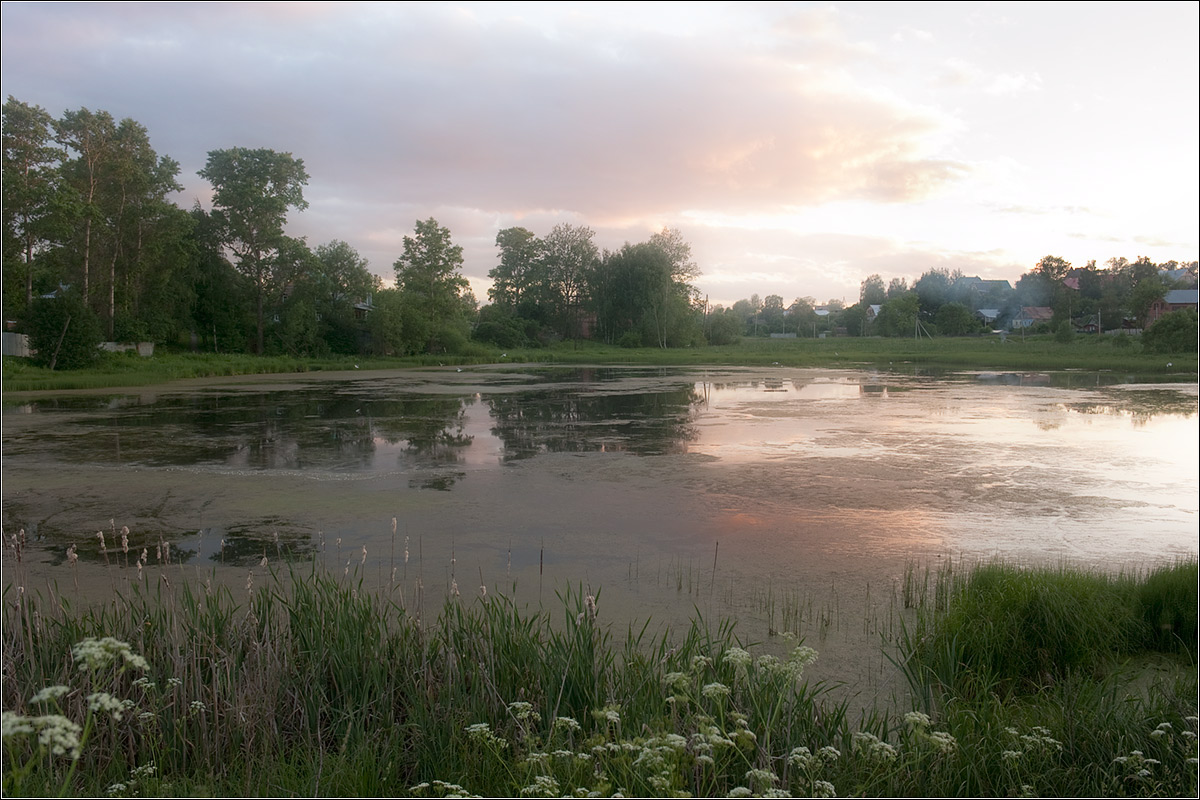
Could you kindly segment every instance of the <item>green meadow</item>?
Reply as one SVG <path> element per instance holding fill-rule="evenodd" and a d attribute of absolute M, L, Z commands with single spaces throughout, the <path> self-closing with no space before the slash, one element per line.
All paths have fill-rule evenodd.
<path fill-rule="evenodd" d="M 1148 353 L 1130 336 L 1078 336 L 1065 344 L 1048 335 L 1023 337 L 1016 333 L 1002 341 L 999 337 L 941 337 L 934 339 L 871 338 L 786 339 L 744 339 L 733 345 L 686 348 L 624 348 L 592 342 L 561 342 L 549 347 L 503 351 L 473 342 L 456 354 L 395 357 L 350 357 L 302 358 L 277 356 L 165 353 L 145 358 L 130 353 L 106 354 L 92 368 L 74 371 L 54 371 L 30 365 L 27 359 L 3 358 L 4 392 L 113 388 L 152 385 L 180 379 L 280 373 L 369 370 L 502 363 L 597 364 L 644 366 L 763 366 L 857 368 L 1044 371 L 1067 370 L 1110 372 L 1158 380 L 1174 378 L 1196 380 L 1197 352 L 1164 355 Z"/>

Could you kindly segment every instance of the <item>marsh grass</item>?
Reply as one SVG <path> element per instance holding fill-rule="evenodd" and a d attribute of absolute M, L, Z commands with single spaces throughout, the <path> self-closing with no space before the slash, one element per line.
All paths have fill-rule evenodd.
<path fill-rule="evenodd" d="M 1121 795 L 1163 796 L 1196 792 L 1195 650 L 1186 648 L 1187 603 L 1195 604 L 1194 564 L 1111 580 L 1117 592 L 1064 568 L 1032 581 L 1026 571 L 988 566 L 934 572 L 898 657 L 925 690 L 924 715 L 879 706 L 852 720 L 844 703 L 803 676 L 815 653 L 794 640 L 782 657 L 739 638 L 732 621 L 695 618 L 683 628 L 649 636 L 649 623 L 619 632 L 604 622 L 604 595 L 581 586 L 562 588 L 550 611 L 521 607 L 499 588 L 447 597 L 436 619 L 418 615 L 420 588 L 388 582 L 372 592 L 353 558 L 343 570 L 340 553 L 335 567 L 293 565 L 279 572 L 260 566 L 248 591 L 165 580 L 166 568 L 97 605 L 77 606 L 55 592 L 37 596 L 13 587 L 4 594 L 5 795 L 291 795 L 673 795 Z M 65 686 L 55 701 L 64 718 L 94 721 L 77 762 L 52 754 L 17 723 L 45 710 L 30 701 L 39 689 Z M 147 660 L 146 673 L 82 673 L 71 657 L 73 645 L 98 635 L 118 638 Z M 1026 630 L 1024 655 L 996 662 L 997 630 L 1048 624 L 1068 636 L 1074 608 L 1100 614 L 1120 635 L 1082 625 L 1073 643 L 1056 644 Z M 1114 669 L 1097 651 L 1157 647 L 1151 672 L 1133 665 Z M 120 720 L 90 712 L 87 697 L 100 689 L 127 701 Z M 688 579 L 712 592 L 712 575 L 683 566 L 662 576 L 688 591 Z M 784 612 L 803 603 L 772 586 L 767 599 Z M 1042 653 L 1059 646 L 1079 668 L 1058 668 Z M 936 576 L 950 582 L 939 608 Z M 971 628 L 994 629 L 970 639 Z M 936 671 L 951 659 L 957 671 Z M 921 597 L 913 570 L 912 598 Z"/>

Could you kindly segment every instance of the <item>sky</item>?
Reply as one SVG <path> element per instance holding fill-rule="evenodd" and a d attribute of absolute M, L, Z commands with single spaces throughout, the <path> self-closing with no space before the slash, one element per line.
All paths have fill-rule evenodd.
<path fill-rule="evenodd" d="M 464 248 L 464 274 L 485 303 L 498 230 L 520 225 L 543 237 L 558 223 L 591 227 L 601 249 L 644 240 L 665 226 L 679 229 L 692 248 L 701 295 L 725 306 L 753 294 L 858 301 L 861 280 L 871 274 L 912 281 L 933 267 L 1014 282 L 1047 254 L 1078 264 L 1115 258 L 1192 261 L 1200 254 L 1200 21 L 1196 2 L 1162 3 L 196 3 L 4 3 L 0 10 L 0 92 L 58 115 L 84 107 L 145 124 L 156 152 L 181 162 L 179 205 L 210 204 L 211 187 L 197 176 L 211 150 L 238 146 L 290 152 L 306 164 L 308 209 L 290 214 L 287 231 L 314 246 L 337 239 L 350 243 L 387 282 L 417 220 L 436 218 Z"/>

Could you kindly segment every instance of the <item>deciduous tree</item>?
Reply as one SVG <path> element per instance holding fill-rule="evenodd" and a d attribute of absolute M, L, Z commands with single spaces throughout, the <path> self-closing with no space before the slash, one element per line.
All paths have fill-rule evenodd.
<path fill-rule="evenodd" d="M 460 272 L 463 263 L 462 246 L 453 244 L 450 231 L 432 218 L 417 222 L 414 236 L 404 236 L 404 253 L 394 264 L 396 283 L 403 296 L 403 321 L 406 345 L 412 352 L 434 352 L 450 349 L 466 336 L 468 306 L 475 305 L 469 299 L 469 284 Z"/>
<path fill-rule="evenodd" d="M 235 266 L 251 280 L 255 294 L 257 326 L 256 351 L 261 354 L 264 346 L 264 308 L 267 296 L 277 285 L 276 256 L 284 235 L 284 227 L 289 209 L 304 210 L 308 205 L 303 196 L 303 189 L 309 178 L 302 160 L 273 150 L 236 148 L 210 151 L 206 165 L 198 174 L 214 185 L 213 216 L 220 230 L 223 243 L 233 253 Z"/>

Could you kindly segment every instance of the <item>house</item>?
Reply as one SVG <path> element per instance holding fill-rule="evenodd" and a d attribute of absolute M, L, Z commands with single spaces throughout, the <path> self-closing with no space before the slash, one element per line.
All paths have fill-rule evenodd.
<path fill-rule="evenodd" d="M 1150 307 L 1147 314 L 1147 325 L 1152 324 L 1163 315 L 1175 311 L 1190 308 L 1197 311 L 1198 303 L 1198 289 L 1177 289 L 1167 291 L 1163 297 L 1153 302 Z"/>
<path fill-rule="evenodd" d="M 1001 309 L 995 308 L 981 308 L 975 311 L 975 314 L 985 325 L 992 326 L 1001 315 Z"/>
<path fill-rule="evenodd" d="M 868 323 L 873 322 L 878 316 L 881 310 L 882 306 L 881 304 L 871 304 L 867 306 L 865 317 Z"/>
<path fill-rule="evenodd" d="M 363 320 L 367 318 L 368 313 L 374 310 L 372 295 L 368 294 L 363 302 L 356 302 L 353 307 L 354 309 L 354 316 L 356 320 Z"/>
<path fill-rule="evenodd" d="M 1028 328 L 1040 323 L 1049 323 L 1053 317 L 1053 308 L 1044 307 L 1022 307 L 1020 313 L 1011 320 L 1010 325 L 1011 329 Z"/>

